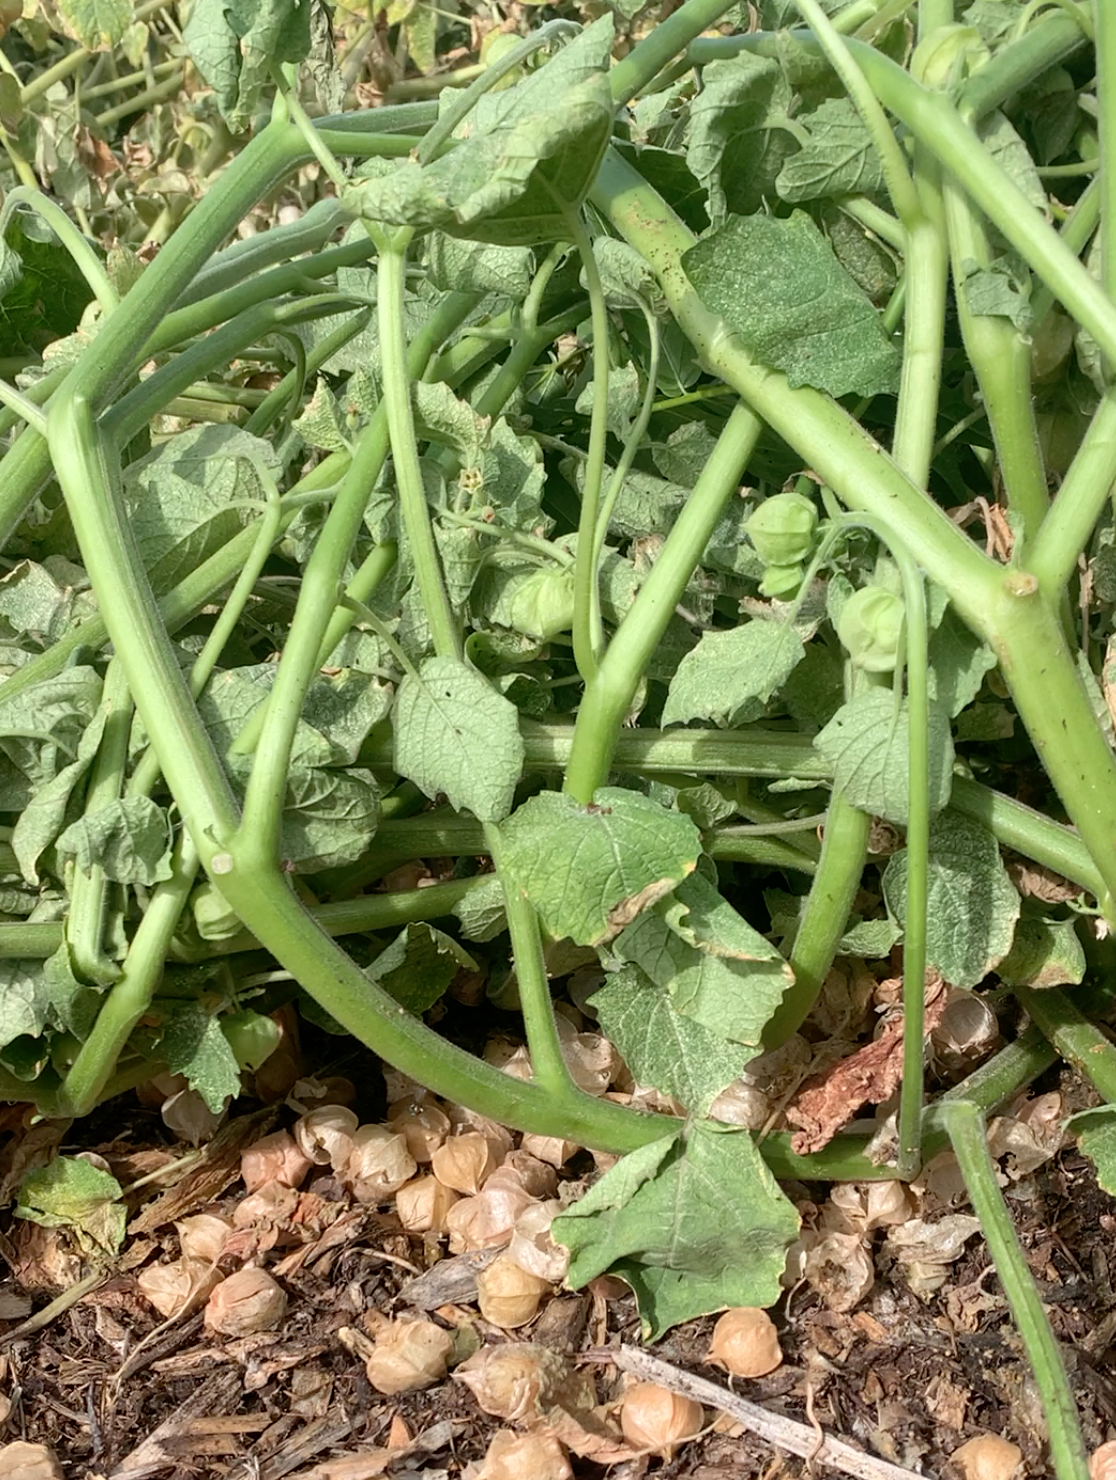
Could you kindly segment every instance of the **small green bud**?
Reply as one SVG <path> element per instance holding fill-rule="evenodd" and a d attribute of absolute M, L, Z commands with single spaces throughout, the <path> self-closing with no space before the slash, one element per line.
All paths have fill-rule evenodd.
<path fill-rule="evenodd" d="M 759 589 L 761 595 L 773 599 L 788 599 L 797 593 L 801 585 L 805 567 L 800 563 L 789 564 L 767 565 Z"/>
<path fill-rule="evenodd" d="M 278 1046 L 282 1036 L 281 1027 L 271 1018 L 251 1010 L 246 1009 L 226 1015 L 220 1019 L 220 1026 L 240 1068 L 254 1072 L 266 1061 Z"/>
<path fill-rule="evenodd" d="M 239 933 L 243 928 L 239 917 L 216 888 L 207 882 L 195 889 L 191 898 L 191 907 L 197 929 L 203 939 L 213 941 L 227 940 Z"/>
<path fill-rule="evenodd" d="M 510 594 L 507 608 L 510 627 L 523 635 L 545 641 L 559 633 L 571 629 L 574 613 L 574 575 L 569 569 L 540 568 L 524 578 Z"/>
<path fill-rule="evenodd" d="M 745 526 L 750 540 L 766 565 L 787 566 L 804 561 L 812 551 L 818 516 L 815 505 L 805 496 L 794 493 L 780 493 L 765 500 L 748 519 Z"/>
<path fill-rule="evenodd" d="M 853 662 L 866 672 L 882 673 L 894 670 L 898 659 L 904 626 L 904 608 L 902 599 L 879 586 L 869 586 L 855 591 L 846 603 L 839 616 L 837 627 L 839 639 Z"/>

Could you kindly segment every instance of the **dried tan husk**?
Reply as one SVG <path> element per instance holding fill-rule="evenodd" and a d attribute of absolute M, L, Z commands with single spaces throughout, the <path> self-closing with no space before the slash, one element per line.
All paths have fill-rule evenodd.
<path fill-rule="evenodd" d="M 293 1127 L 293 1136 L 302 1153 L 315 1165 L 329 1165 L 336 1173 L 344 1168 L 352 1151 L 353 1138 L 359 1126 L 358 1116 L 349 1108 L 337 1103 L 316 1107 L 300 1117 Z"/>
<path fill-rule="evenodd" d="M 573 1480 L 573 1474 L 563 1446 L 555 1436 L 543 1432 L 520 1435 L 511 1430 L 500 1429 L 493 1436 L 483 1462 L 479 1466 L 471 1465 L 464 1471 L 462 1480 Z"/>
<path fill-rule="evenodd" d="M 1006 1439 L 994 1434 L 983 1434 L 971 1439 L 954 1451 L 950 1457 L 953 1464 L 957 1466 L 965 1480 L 1012 1480 L 1020 1473 L 1024 1457 L 1021 1449 Z"/>
<path fill-rule="evenodd" d="M 823 1238 L 806 1253 L 804 1264 L 804 1276 L 830 1309 L 836 1312 L 849 1312 L 869 1293 L 874 1283 L 874 1269 L 871 1253 L 857 1234 L 832 1233 Z"/>
<path fill-rule="evenodd" d="M 178 1233 L 181 1255 L 184 1259 L 200 1260 L 210 1264 L 216 1263 L 233 1229 L 232 1223 L 216 1214 L 200 1213 L 177 1221 L 175 1227 Z"/>
<path fill-rule="evenodd" d="M 425 1096 L 418 1100 L 400 1100 L 389 1109 L 388 1125 L 394 1131 L 404 1136 L 408 1150 L 419 1166 L 430 1164 L 435 1151 L 445 1142 L 450 1133 L 451 1123 L 448 1115 L 431 1097 Z"/>
<path fill-rule="evenodd" d="M 757 1378 L 773 1371 L 784 1361 L 776 1328 L 765 1310 L 757 1308 L 733 1308 L 721 1314 L 713 1330 L 707 1361 L 722 1367 L 732 1375 L 744 1378 Z"/>
<path fill-rule="evenodd" d="M 459 1199 L 459 1195 L 452 1189 L 445 1187 L 433 1174 L 426 1174 L 404 1185 L 396 1194 L 396 1212 L 403 1228 L 410 1232 L 430 1232 L 443 1233 L 448 1231 L 447 1216 L 450 1210 Z"/>
<path fill-rule="evenodd" d="M 378 1333 L 374 1349 L 365 1362 L 368 1380 L 376 1390 L 387 1396 L 414 1391 L 434 1385 L 445 1377 L 453 1350 L 453 1334 L 430 1321 L 422 1319 L 393 1321 Z"/>
<path fill-rule="evenodd" d="M 285 1317 L 288 1303 L 286 1293 L 266 1271 L 252 1266 L 248 1266 L 223 1279 L 209 1295 L 205 1310 L 205 1325 L 208 1330 L 230 1337 L 239 1337 L 275 1329 Z"/>
<path fill-rule="evenodd" d="M 25 1441 L 14 1441 L 0 1446 L 0 1476 L 5 1480 L 63 1480 L 63 1473 L 58 1460 L 51 1449 L 42 1444 Z"/>
<path fill-rule="evenodd" d="M 363 1203 L 377 1203 L 386 1200 L 415 1175 L 418 1166 L 408 1150 L 405 1138 L 382 1125 L 362 1125 L 353 1136 L 351 1151 L 342 1175 L 357 1200 Z"/>
<path fill-rule="evenodd" d="M 467 1197 L 477 1194 L 499 1165 L 489 1138 L 479 1131 L 466 1131 L 448 1139 L 432 1153 L 431 1164 L 433 1172 L 442 1183 Z"/>
<path fill-rule="evenodd" d="M 548 1282 L 522 1268 L 506 1254 L 500 1256 L 477 1275 L 478 1306 L 484 1319 L 504 1329 L 517 1329 L 529 1323 L 537 1314 L 542 1298 L 551 1288 Z"/>
<path fill-rule="evenodd" d="M 241 1177 L 248 1192 L 253 1192 L 268 1183 L 278 1183 L 293 1188 L 298 1188 L 311 1168 L 312 1162 L 286 1130 L 280 1130 L 262 1138 L 248 1146 L 241 1152 Z"/>
<path fill-rule="evenodd" d="M 677 1445 L 696 1436 L 703 1427 L 704 1417 L 702 1406 L 695 1401 L 652 1383 L 637 1383 L 625 1393 L 620 1407 L 620 1423 L 624 1436 L 636 1448 L 662 1453 L 670 1459 Z"/>
<path fill-rule="evenodd" d="M 557 1198 L 529 1205 L 517 1219 L 508 1248 L 508 1257 L 529 1273 L 552 1284 L 561 1284 L 568 1271 L 570 1251 L 554 1241 L 550 1232 L 553 1219 L 563 1211 L 563 1205 Z"/>
<path fill-rule="evenodd" d="M 149 1266 L 139 1271 L 136 1278 L 138 1289 L 163 1317 L 168 1319 L 189 1313 L 201 1305 L 221 1281 L 222 1275 L 213 1263 L 194 1258 L 183 1258 L 168 1263 Z"/>

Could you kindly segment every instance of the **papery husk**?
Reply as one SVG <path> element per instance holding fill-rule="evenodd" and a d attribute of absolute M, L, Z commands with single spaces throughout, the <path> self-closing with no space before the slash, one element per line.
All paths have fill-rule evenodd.
<path fill-rule="evenodd" d="M 508 1248 L 508 1256 L 525 1271 L 551 1284 L 561 1284 L 568 1272 L 570 1253 L 568 1249 L 554 1242 L 550 1232 L 553 1219 L 565 1209 L 563 1203 L 555 1198 L 528 1206 L 518 1218 Z"/>
<path fill-rule="evenodd" d="M 278 1182 L 268 1182 L 241 1201 L 233 1211 L 233 1222 L 235 1229 L 250 1228 L 265 1223 L 273 1224 L 287 1221 L 292 1217 L 298 1204 L 299 1195 L 297 1190 Z"/>
<path fill-rule="evenodd" d="M 561 1053 L 572 1078 L 579 1088 L 594 1096 L 602 1096 L 607 1090 L 618 1065 L 618 1058 L 610 1042 L 597 1032 L 580 1032 L 562 1013 L 555 1014 Z"/>
<path fill-rule="evenodd" d="M 429 1165 L 435 1152 L 446 1140 L 452 1127 L 449 1116 L 430 1096 L 419 1099 L 399 1101 L 390 1108 L 388 1115 L 389 1128 L 404 1136 L 408 1150 L 418 1165 Z"/>
<path fill-rule="evenodd" d="M 653 1383 L 643 1382 L 633 1386 L 624 1394 L 620 1409 L 620 1425 L 625 1438 L 636 1448 L 661 1453 L 668 1459 L 672 1457 L 676 1446 L 696 1436 L 705 1424 L 702 1404 Z"/>
<path fill-rule="evenodd" d="M 743 1378 L 757 1378 L 768 1374 L 782 1364 L 783 1356 L 776 1328 L 765 1310 L 757 1308 L 733 1308 L 723 1313 L 715 1324 L 707 1357 L 708 1362 L 722 1367 L 732 1375 Z"/>
<path fill-rule="evenodd" d="M 493 1036 L 487 1040 L 483 1054 L 485 1062 L 514 1078 L 525 1082 L 532 1078 L 533 1071 L 528 1048 L 523 1044 L 518 1044 L 502 1036 Z"/>
<path fill-rule="evenodd" d="M 984 1434 L 969 1440 L 950 1455 L 951 1463 L 957 1467 L 965 1480 L 1013 1480 L 1020 1473 L 1024 1458 L 1022 1450 L 1014 1444 L 998 1435 Z"/>
<path fill-rule="evenodd" d="M 802 1034 L 794 1033 L 778 1047 L 750 1060 L 742 1076 L 745 1083 L 751 1084 L 763 1090 L 772 1101 L 780 1100 L 793 1091 L 811 1067 L 813 1050 Z"/>
<path fill-rule="evenodd" d="M 1065 1113 L 1062 1096 L 1057 1090 L 1031 1098 L 1023 1098 L 1008 1115 L 996 1117 L 989 1122 L 987 1132 L 990 1154 L 997 1159 L 1006 1158 L 1003 1164 L 1008 1177 L 1014 1182 L 1029 1175 L 1054 1157 L 1067 1139 L 1064 1127 Z"/>
<path fill-rule="evenodd" d="M 286 1130 L 280 1130 L 262 1138 L 248 1146 L 241 1152 L 241 1177 L 248 1192 L 252 1193 L 266 1184 L 276 1182 L 291 1188 L 299 1187 L 311 1168 L 312 1162 Z"/>
<path fill-rule="evenodd" d="M 215 1214 L 201 1213 L 176 1221 L 175 1226 L 178 1235 L 182 1259 L 193 1259 L 213 1264 L 217 1262 L 233 1229 L 232 1222 Z"/>
<path fill-rule="evenodd" d="M 361 1126 L 353 1137 L 351 1150 L 341 1175 L 357 1200 L 363 1203 L 378 1203 L 386 1200 L 415 1175 L 418 1166 L 407 1148 L 406 1139 L 381 1124 Z"/>
<path fill-rule="evenodd" d="M 1000 1037 L 998 1020 L 995 1013 L 983 998 L 968 990 L 950 987 L 943 1015 L 930 1034 L 931 1047 L 944 1068 L 954 1074 L 972 1069 L 995 1050 Z"/>
<path fill-rule="evenodd" d="M 771 1102 L 767 1094 L 756 1086 L 742 1078 L 734 1081 L 714 1100 L 708 1112 L 711 1119 L 757 1131 L 764 1129 L 771 1112 Z"/>
<path fill-rule="evenodd" d="M 828 1308 L 836 1312 L 849 1312 L 869 1293 L 874 1283 L 874 1268 L 871 1254 L 860 1237 L 854 1234 L 832 1233 L 823 1238 L 807 1252 L 804 1263 L 804 1278 L 821 1297 Z"/>
<path fill-rule="evenodd" d="M 529 1134 L 524 1134 L 521 1140 L 521 1150 L 559 1170 L 580 1150 L 578 1143 L 561 1138 Z"/>
<path fill-rule="evenodd" d="M 461 1480 L 573 1480 L 573 1474 L 563 1446 L 555 1436 L 545 1433 L 518 1434 L 511 1430 L 501 1429 L 494 1433 L 482 1464 L 467 1466 Z"/>
<path fill-rule="evenodd" d="M 932 1223 L 914 1219 L 889 1230 L 884 1248 L 903 1268 L 909 1286 L 915 1294 L 926 1297 L 942 1287 L 946 1281 L 949 1265 L 962 1255 L 967 1240 L 980 1230 L 980 1220 L 972 1215 L 951 1214 Z"/>
<path fill-rule="evenodd" d="M 827 1231 L 864 1234 L 882 1227 L 890 1227 L 907 1221 L 914 1216 L 914 1204 L 906 1186 L 896 1179 L 878 1182 L 835 1184 L 822 1211 L 823 1228 Z M 836 1211 L 837 1217 L 828 1216 L 831 1206 Z"/>
<path fill-rule="evenodd" d="M 504 1329 L 517 1329 L 530 1323 L 537 1314 L 542 1298 L 551 1288 L 548 1282 L 522 1268 L 506 1254 L 500 1256 L 477 1275 L 477 1304 L 483 1319 Z"/>
<path fill-rule="evenodd" d="M 239 1337 L 275 1329 L 285 1318 L 288 1302 L 286 1293 L 266 1271 L 252 1266 L 248 1266 L 223 1279 L 209 1295 L 205 1310 L 205 1329 L 230 1337 Z"/>
<path fill-rule="evenodd" d="M 448 1231 L 447 1218 L 449 1211 L 459 1199 L 459 1195 L 452 1189 L 446 1187 L 431 1174 L 426 1174 L 404 1185 L 396 1194 L 396 1213 L 403 1228 L 410 1232 L 430 1232 L 443 1233 Z"/>
<path fill-rule="evenodd" d="M 430 1321 L 422 1319 L 395 1320 L 377 1334 L 374 1351 L 367 1357 L 365 1367 L 369 1381 L 376 1390 L 387 1396 L 414 1391 L 434 1385 L 445 1377 L 454 1344 L 452 1333 Z"/>
<path fill-rule="evenodd" d="M 625 1442 L 618 1426 L 598 1406 L 591 1374 L 579 1370 L 559 1353 L 533 1343 L 511 1343 L 498 1347 L 484 1347 L 454 1370 L 453 1377 L 469 1387 L 483 1411 L 499 1419 L 552 1433 L 575 1454 L 606 1465 L 632 1458 L 633 1451 Z"/>
<path fill-rule="evenodd" d="M 452 1136 L 434 1151 L 431 1158 L 431 1165 L 435 1176 L 445 1185 L 467 1197 L 477 1194 L 498 1166 L 490 1140 L 479 1131 L 466 1131 L 460 1134 Z"/>
<path fill-rule="evenodd" d="M 191 1312 L 203 1303 L 223 1278 L 213 1263 L 194 1258 L 183 1258 L 167 1263 L 148 1266 L 137 1272 L 136 1283 L 141 1293 L 165 1319 L 171 1319 Z"/>
<path fill-rule="evenodd" d="M 534 1197 L 546 1199 L 556 1197 L 558 1185 L 556 1171 L 552 1166 L 531 1154 L 528 1150 L 522 1148 L 511 1152 L 506 1156 L 499 1171 L 513 1173 L 527 1192 Z"/>
<path fill-rule="evenodd" d="M 343 1076 L 327 1076 L 319 1077 L 311 1075 L 296 1081 L 287 1097 L 286 1104 L 300 1116 L 308 1114 L 314 1110 L 334 1106 L 350 1107 L 356 1100 L 356 1091 L 352 1081 Z"/>
<path fill-rule="evenodd" d="M 1099 1446 L 1091 1455 L 1089 1461 L 1089 1470 L 1090 1480 L 1116 1480 L 1116 1441 L 1109 1441 Z"/>
<path fill-rule="evenodd" d="M 187 1088 L 179 1091 L 165 1100 L 160 1111 L 162 1120 L 173 1133 L 196 1147 L 213 1136 L 227 1118 L 229 1099 L 218 1113 L 211 1111 L 197 1090 Z"/>
<path fill-rule="evenodd" d="M 63 1471 L 53 1451 L 45 1445 L 26 1441 L 16 1441 L 0 1446 L 0 1477 L 4 1480 L 63 1480 Z"/>
<path fill-rule="evenodd" d="M 346 1106 L 332 1104 L 319 1106 L 302 1115 L 293 1127 L 293 1136 L 300 1150 L 315 1165 L 330 1165 L 335 1172 L 340 1172 L 345 1166 L 353 1150 L 353 1138 L 359 1127 L 358 1116 Z"/>
<path fill-rule="evenodd" d="M 510 1242 L 517 1219 L 535 1201 L 513 1176 L 489 1186 L 475 1196 L 463 1198 L 448 1210 L 445 1220 L 450 1237 L 449 1245 L 451 1253 L 463 1253 L 478 1249 L 502 1247 Z"/>
<path fill-rule="evenodd" d="M 476 1132 L 483 1136 L 489 1145 L 493 1161 L 499 1166 L 513 1149 L 514 1139 L 511 1132 L 500 1123 L 460 1105 L 451 1103 L 444 1106 L 451 1122 L 452 1134 L 459 1135 L 468 1132 Z"/>

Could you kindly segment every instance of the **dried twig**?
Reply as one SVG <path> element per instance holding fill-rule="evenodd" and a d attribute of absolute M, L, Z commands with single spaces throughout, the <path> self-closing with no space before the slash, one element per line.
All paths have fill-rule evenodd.
<path fill-rule="evenodd" d="M 709 1381 L 692 1375 L 639 1349 L 621 1345 L 598 1354 L 621 1369 L 699 1402 L 719 1409 L 774 1446 L 864 1480 L 911 1480 L 917 1473 L 872 1456 L 833 1438 L 819 1436 L 814 1428 L 777 1414 L 748 1401 Z"/>

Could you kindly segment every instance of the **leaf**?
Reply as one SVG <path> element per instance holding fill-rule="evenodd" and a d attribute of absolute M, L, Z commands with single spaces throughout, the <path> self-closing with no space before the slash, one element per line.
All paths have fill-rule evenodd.
<path fill-rule="evenodd" d="M 400 685 L 394 718 L 394 765 L 397 772 L 419 786 L 430 798 L 443 792 L 457 811 L 467 807 L 480 821 L 498 822 L 510 813 L 525 756 L 515 706 L 494 691 L 481 675 L 457 658 L 428 658 L 415 673 L 408 674 Z"/>
<path fill-rule="evenodd" d="M 24 879 L 33 886 L 39 884 L 38 860 L 62 831 L 68 806 L 77 786 L 88 770 L 100 746 L 107 718 L 107 710 L 101 708 L 82 734 L 75 760 L 61 769 L 54 777 L 36 790 L 20 813 L 12 830 L 11 843 Z"/>
<path fill-rule="evenodd" d="M 31 561 L 20 561 L 0 581 L 0 615 L 17 634 L 27 633 L 52 641 L 60 639 L 69 628 L 96 611 L 96 601 L 83 571 L 58 557 L 48 557 L 41 565 Z"/>
<path fill-rule="evenodd" d="M 59 243 L 51 229 L 37 216 L 20 208 L 10 217 L 0 243 L 0 355 L 25 357 L 28 352 L 38 355 L 52 342 L 75 331 L 93 294 L 69 251 Z"/>
<path fill-rule="evenodd" d="M 753 1053 L 742 1045 L 733 1044 L 679 1012 L 673 1006 L 669 996 L 637 967 L 629 966 L 608 976 L 604 986 L 594 993 L 591 1001 L 604 1033 L 620 1053 L 635 1080 L 674 1097 L 693 1114 L 704 1116 L 719 1093 L 738 1076 Z"/>
<path fill-rule="evenodd" d="M 81 664 L 8 696 L 0 686 L 0 791 L 6 810 L 12 811 L 30 804 L 34 795 L 60 774 L 69 764 L 80 759 L 82 739 L 97 714 L 102 686 L 100 677 L 94 669 Z"/>
<path fill-rule="evenodd" d="M 465 939 L 482 943 L 492 940 L 507 929 L 505 901 L 503 887 L 497 874 L 482 876 L 476 884 L 453 908 L 453 913 L 461 925 L 461 934 Z"/>
<path fill-rule="evenodd" d="M 159 1045 L 159 1052 L 170 1072 L 184 1075 L 190 1087 L 198 1092 L 211 1112 L 218 1115 L 225 1107 L 226 1101 L 239 1095 L 241 1086 L 239 1065 L 217 1018 L 199 1001 L 187 1001 L 177 1004 L 165 1027 Z"/>
<path fill-rule="evenodd" d="M 798 1233 L 798 1214 L 778 1186 L 747 1131 L 700 1121 L 625 1157 L 552 1224 L 553 1237 L 572 1251 L 568 1282 L 576 1289 L 608 1270 L 626 1281 L 637 1295 L 644 1338 L 652 1341 L 680 1322 L 730 1306 L 766 1307 L 778 1300 L 786 1250 Z"/>
<path fill-rule="evenodd" d="M 1069 1118 L 1065 1127 L 1077 1137 L 1079 1149 L 1093 1161 L 1096 1170 L 1097 1182 L 1104 1191 L 1116 1197 L 1116 1106 L 1104 1105 L 1081 1111 Z"/>
<path fill-rule="evenodd" d="M 124 479 L 124 493 L 130 521 L 147 573 L 157 594 L 166 590 L 195 569 L 202 561 L 229 542 L 254 517 L 249 501 L 259 502 L 266 496 L 254 463 L 275 472 L 278 461 L 269 443 L 230 425 L 209 425 L 177 434 L 128 467 Z"/>
<path fill-rule="evenodd" d="M 460 970 L 477 970 L 477 962 L 448 936 L 423 922 L 409 924 L 364 971 L 366 975 L 381 986 L 409 1012 L 418 1015 L 434 1005 Z"/>
<path fill-rule="evenodd" d="M 996 659 L 990 648 L 964 625 L 951 606 L 946 609 L 942 621 L 929 637 L 930 694 L 954 718 L 974 700 L 982 687 L 984 674 L 996 666 Z"/>
<path fill-rule="evenodd" d="M 974 269 L 966 274 L 962 285 L 968 307 L 973 314 L 1007 317 L 1020 334 L 1028 334 L 1033 324 L 1033 315 L 1027 295 L 1028 282 L 1020 282 L 1018 274 L 1008 260 L 1000 259 L 984 269 Z"/>
<path fill-rule="evenodd" d="M 872 687 L 842 706 L 813 742 L 833 768 L 835 784 L 855 807 L 904 826 L 909 816 L 909 719 L 906 699 L 896 715 L 893 692 Z M 948 803 L 951 791 L 954 754 L 947 716 L 936 703 L 930 705 L 929 746 L 929 784 L 931 813 L 938 812 Z"/>
<path fill-rule="evenodd" d="M 794 979 L 790 969 L 775 949 L 723 902 L 725 911 L 735 916 L 733 935 L 716 950 L 687 942 L 658 911 L 645 913 L 624 931 L 613 945 L 617 956 L 638 966 L 659 987 L 669 993 L 673 1007 L 721 1038 L 731 1039 L 758 1052 L 763 1030 Z M 750 938 L 746 946 L 741 937 L 746 931 Z"/>
<path fill-rule="evenodd" d="M 798 144 L 782 125 L 791 104 L 791 91 L 777 62 L 745 53 L 730 60 L 714 62 L 702 70 L 702 89 L 691 105 L 686 154 L 687 166 L 708 191 L 710 219 L 719 224 L 729 212 L 744 215 L 762 209 L 765 199 L 773 194 L 776 179 L 787 156 L 797 150 Z"/>
<path fill-rule="evenodd" d="M 701 851 L 700 835 L 690 818 L 668 811 L 638 793 L 617 788 L 601 788 L 588 808 L 563 793 L 543 792 L 523 803 L 502 827 L 504 864 L 509 875 L 530 898 L 548 932 L 557 939 L 567 936 L 583 945 L 596 945 L 612 938 L 649 904 L 675 887 L 693 870 Z"/>
<path fill-rule="evenodd" d="M 280 840 L 284 864 L 302 875 L 355 862 L 369 850 L 379 819 L 380 791 L 371 773 L 355 769 L 340 771 L 316 768 L 308 771 L 293 771 L 288 778 Z"/>
<path fill-rule="evenodd" d="M 965 818 L 945 812 L 931 826 L 929 852 L 927 964 L 937 968 L 950 986 L 974 987 L 1009 953 L 1021 902 L 1000 859 L 998 844 L 990 832 Z M 907 853 L 903 849 L 892 856 L 883 875 L 883 892 L 890 911 L 902 925 L 906 923 Z"/>
<path fill-rule="evenodd" d="M 24 1175 L 17 1195 L 16 1216 L 48 1228 L 66 1228 L 86 1255 L 116 1255 L 123 1244 L 127 1218 L 121 1186 L 113 1175 L 81 1157 L 59 1156 L 47 1166 L 33 1169 Z"/>
<path fill-rule="evenodd" d="M 469 118 L 465 140 L 426 166 L 409 159 L 389 173 L 355 182 L 349 193 L 352 209 L 368 219 L 402 225 L 437 227 L 452 234 L 503 245 L 530 245 L 562 238 L 567 223 L 556 200 L 576 209 L 595 176 L 611 131 L 614 108 L 607 76 L 613 33 L 612 16 L 604 16 L 588 26 L 544 66 L 510 89 L 486 95 Z"/>
<path fill-rule="evenodd" d="M 1018 920 L 1010 950 L 997 967 L 997 974 L 1005 987 L 1026 986 L 1041 988 L 1081 984 L 1086 973 L 1086 957 L 1073 920 L 1051 921 L 1024 916 Z"/>
<path fill-rule="evenodd" d="M 171 877 L 171 831 L 167 813 L 148 797 L 133 796 L 117 799 L 91 813 L 87 813 L 63 832 L 55 844 L 59 853 L 72 856 L 77 867 L 88 877 L 98 864 L 107 879 L 114 882 L 152 886 Z"/>
<path fill-rule="evenodd" d="M 272 63 L 300 62 L 310 53 L 310 0 L 194 0 L 182 35 L 191 59 L 207 83 L 214 89 L 220 112 L 234 134 L 248 128 L 260 106 L 262 91 L 269 82 Z"/>
<path fill-rule="evenodd" d="M 0 1017 L 0 1047 L 4 1047 L 23 1036 L 35 1038 L 41 1034 L 51 1018 L 52 999 L 42 962 L 38 960 L 4 959 L 0 961 L 0 1002 L 4 1006 Z"/>
<path fill-rule="evenodd" d="M 426 241 L 427 272 L 433 285 L 443 291 L 498 293 L 520 303 L 527 295 L 534 273 L 534 254 L 528 247 L 504 246 L 463 240 L 434 231 Z"/>
<path fill-rule="evenodd" d="M 661 720 L 664 725 L 697 718 L 739 723 L 756 718 L 773 693 L 783 684 L 806 651 L 794 629 L 780 622 L 754 619 L 726 632 L 704 632 L 696 648 L 683 658 L 671 684 Z"/>
<path fill-rule="evenodd" d="M 58 7 L 69 33 L 82 46 L 91 51 L 109 50 L 120 43 L 134 18 L 132 0 L 58 0 Z"/>
<path fill-rule="evenodd" d="M 393 705 L 393 694 L 390 686 L 377 676 L 346 667 L 337 673 L 317 676 L 308 689 L 302 708 L 302 721 L 324 737 L 330 746 L 332 764 L 352 766 L 356 763 L 361 747 L 374 727 L 387 719 Z"/>
<path fill-rule="evenodd" d="M 710 310 L 720 316 L 756 361 L 785 373 L 791 388 L 807 385 L 834 395 L 896 393 L 901 359 L 874 306 L 845 270 L 810 217 L 799 210 L 786 220 L 768 216 L 732 217 L 683 255 L 683 266 L 699 296 Z"/>
<path fill-rule="evenodd" d="M 826 100 L 812 113 L 800 117 L 795 121 L 809 133 L 808 143 L 784 162 L 776 181 L 776 189 L 783 200 L 793 203 L 843 195 L 873 195 L 883 190 L 885 185 L 880 159 L 868 130 L 852 102 L 845 98 Z"/>

